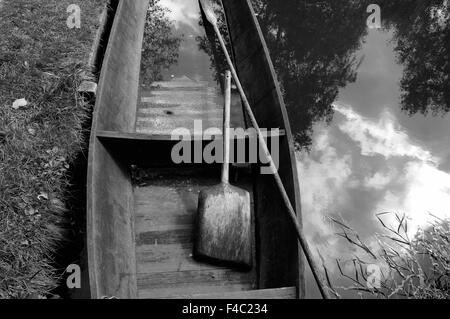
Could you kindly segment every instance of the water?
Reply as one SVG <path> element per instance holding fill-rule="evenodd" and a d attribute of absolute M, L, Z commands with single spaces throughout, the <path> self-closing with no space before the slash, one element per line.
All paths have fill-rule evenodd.
<path fill-rule="evenodd" d="M 262 9 L 261 19 L 276 67 L 285 90 L 285 97 L 289 110 L 291 123 L 300 146 L 309 148 L 298 153 L 298 161 L 305 229 L 311 243 L 325 258 L 333 274 L 338 273 L 333 264 L 334 259 L 350 258 L 355 252 L 352 246 L 339 240 L 335 233 L 340 229 L 327 220 L 328 215 L 343 220 L 358 232 L 363 240 L 375 246 L 374 234 L 382 229 L 375 215 L 386 212 L 404 214 L 408 217 L 408 233 L 411 237 L 421 228 L 428 227 L 435 217 L 450 218 L 448 209 L 450 202 L 450 127 L 448 83 L 449 79 L 449 47 L 448 10 L 444 1 L 439 2 L 444 8 L 437 17 L 431 18 L 432 7 L 419 7 L 412 0 L 409 7 L 380 2 L 383 29 L 369 29 L 365 25 L 367 3 L 347 1 L 336 3 L 329 1 L 318 3 L 301 1 L 305 6 L 300 8 L 291 3 L 278 4 L 269 0 L 268 9 Z M 393 213 L 381 216 L 386 224 L 398 224 Z"/>
<path fill-rule="evenodd" d="M 153 69 L 158 74 L 158 78 L 151 77 L 143 79 L 144 84 L 148 86 L 155 80 L 164 81 L 168 81 L 179 78 L 186 78 L 196 81 L 207 82 L 214 85 L 214 69 L 211 64 L 209 55 L 200 47 L 201 39 L 206 37 L 204 27 L 200 25 L 200 12 L 198 0 L 159 0 L 148 18 L 146 37 L 147 41 L 144 41 L 144 48 L 149 51 L 143 53 L 143 58 L 149 60 L 147 64 L 143 63 L 142 69 Z"/>

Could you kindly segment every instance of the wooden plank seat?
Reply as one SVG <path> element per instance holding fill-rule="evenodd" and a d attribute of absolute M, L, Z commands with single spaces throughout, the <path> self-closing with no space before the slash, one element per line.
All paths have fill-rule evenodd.
<path fill-rule="evenodd" d="M 143 133 L 129 133 L 110 131 L 97 131 L 97 137 L 109 139 L 127 140 L 146 141 L 180 141 L 184 138 L 180 135 L 161 134 Z M 222 140 L 222 134 L 208 135 L 204 135 L 201 133 L 199 134 L 192 134 L 189 140 L 196 141 L 200 140 L 205 141 Z M 284 129 L 275 129 L 270 131 L 264 132 L 263 134 L 267 139 L 276 138 L 280 138 L 284 137 L 286 133 Z M 256 139 L 257 135 L 255 131 L 249 131 L 242 134 L 239 133 L 231 136 L 234 140 L 252 139 Z M 270 144 L 270 140 L 268 143 Z"/>

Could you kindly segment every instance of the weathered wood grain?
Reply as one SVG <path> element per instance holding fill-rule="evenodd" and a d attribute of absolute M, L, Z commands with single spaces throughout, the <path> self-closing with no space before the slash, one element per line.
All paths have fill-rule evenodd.
<path fill-rule="evenodd" d="M 187 171 L 180 169 L 161 170 L 147 181 L 144 187 L 135 187 L 134 192 L 136 231 L 136 250 L 139 296 L 144 297 L 158 298 L 175 294 L 202 293 L 222 291 L 250 290 L 256 287 L 256 271 L 242 272 L 222 265 L 197 261 L 193 257 L 194 222 L 197 214 L 198 193 L 218 183 L 220 176 L 208 176 L 206 172 L 194 169 Z M 240 180 L 239 186 L 251 192 L 252 187 L 250 178 L 243 176 Z"/>
<path fill-rule="evenodd" d="M 203 263 L 194 259 L 193 254 L 193 247 L 192 243 L 185 244 L 179 243 L 173 244 L 140 245 L 136 247 L 136 253 L 139 259 L 137 265 L 137 273 L 140 274 L 153 273 L 181 271 L 204 270 L 220 269 L 225 267 L 216 266 L 209 263 Z"/>
<path fill-rule="evenodd" d="M 212 270 L 184 271 L 153 273 L 155 274 L 138 274 L 138 280 L 139 298 L 165 298 L 176 295 L 183 295 L 206 294 L 221 292 L 234 292 L 250 290 L 254 289 L 254 282 L 250 276 L 246 273 L 242 273 L 226 269 L 216 269 Z"/>
<path fill-rule="evenodd" d="M 221 129 L 222 125 L 224 98 L 220 88 L 208 82 L 198 82 L 185 77 L 165 82 L 155 82 L 150 90 L 141 92 L 138 114 L 137 113 L 136 133 L 144 133 L 164 135 L 170 135 L 176 129 L 181 128 L 185 128 L 196 134 L 201 134 L 206 130 L 210 128 L 216 128 Z M 238 94 L 232 94 L 232 102 L 231 127 L 240 127 L 245 128 L 244 118 L 240 99 Z M 194 125 L 194 121 L 201 121 L 201 128 L 197 130 Z"/>
<path fill-rule="evenodd" d="M 200 294 L 190 295 L 191 296 L 185 295 L 171 296 L 171 298 L 184 299 L 188 298 L 191 299 L 226 299 L 230 300 L 237 299 L 286 299 L 296 299 L 297 293 L 297 287 L 287 287 L 289 288 L 265 289 L 244 291 L 232 292 L 224 292 L 204 295 Z"/>
<path fill-rule="evenodd" d="M 164 298 L 179 299 L 223 299 L 227 300 L 244 299 L 249 299 L 247 300 L 256 299 L 296 299 L 297 293 L 297 288 L 293 287 L 270 289 L 249 290 L 235 291 L 227 291 L 229 288 L 234 289 L 236 287 L 230 286 L 217 293 L 193 294 L 189 291 L 183 295 L 181 291 L 177 294 L 173 294 L 169 291 L 162 291 L 156 292 L 144 290 L 140 290 L 140 298 L 151 298 L 160 299 Z"/>
<path fill-rule="evenodd" d="M 104 296 L 113 296 L 121 298 L 137 298 L 136 264 L 134 242 L 133 201 L 131 179 L 127 165 L 122 159 L 120 151 L 112 149 L 100 141 L 97 136 L 98 130 L 107 130 L 127 132 L 134 132 L 140 63 L 140 57 L 145 19 L 148 0 L 138 0 L 134 1 L 120 1 L 114 21 L 107 50 L 104 59 L 91 131 L 88 167 L 87 192 L 87 242 L 89 277 L 92 298 L 100 298 Z"/>

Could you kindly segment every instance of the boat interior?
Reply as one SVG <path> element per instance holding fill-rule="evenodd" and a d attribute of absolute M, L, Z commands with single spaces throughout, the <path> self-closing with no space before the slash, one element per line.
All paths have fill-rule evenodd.
<path fill-rule="evenodd" d="M 196 218 L 198 195 L 200 191 L 220 182 L 220 163 L 208 163 L 202 158 L 196 158 L 212 143 L 222 144 L 220 131 L 214 136 L 203 136 L 206 130 L 213 128 L 221 130 L 224 101 L 221 87 L 214 78 L 210 57 L 198 49 L 196 38 L 208 35 L 198 22 L 201 18 L 198 0 L 187 0 L 185 5 L 196 14 L 191 20 L 174 22 L 174 28 L 182 28 L 184 35 L 180 45 L 178 63 L 163 71 L 161 80 L 145 84 L 140 77 L 142 44 L 148 0 L 120 1 L 102 68 L 91 140 L 88 191 L 88 245 L 91 297 L 115 296 L 121 298 L 300 298 L 304 293 L 303 264 L 294 231 L 283 212 L 283 204 L 272 177 L 260 174 L 261 160 L 255 163 L 233 156 L 230 183 L 250 191 L 253 223 L 253 268 L 249 270 L 236 268 L 230 265 L 194 260 L 193 255 L 193 226 Z M 264 45 L 260 43 L 252 44 L 253 52 L 245 52 L 242 43 L 252 37 L 259 39 L 259 30 L 248 2 L 244 1 L 224 1 L 239 74 L 250 93 L 252 102 L 258 101 L 257 115 L 261 127 L 280 129 L 277 133 L 268 136 L 268 145 L 273 137 L 280 140 L 280 174 L 299 212 L 298 186 L 293 180 L 293 160 L 288 128 L 275 102 L 277 91 L 267 78 L 273 76 L 273 70 L 264 66 Z M 233 90 L 231 127 L 247 129 L 247 123 L 239 94 Z M 181 143 L 190 151 L 191 162 L 174 163 L 172 151 Z M 232 140 L 233 146 L 243 142 L 247 151 L 252 140 L 251 136 L 237 137 Z M 173 134 L 180 128 L 191 133 L 191 139 L 184 142 L 182 135 Z M 245 56 L 251 55 L 255 66 L 249 67 L 250 61 Z M 234 15 L 238 10 L 242 16 Z"/>

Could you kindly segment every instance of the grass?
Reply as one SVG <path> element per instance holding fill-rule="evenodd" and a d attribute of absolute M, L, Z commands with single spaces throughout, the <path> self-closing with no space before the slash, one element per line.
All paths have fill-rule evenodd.
<path fill-rule="evenodd" d="M 57 285 L 63 271 L 57 267 L 58 251 L 67 244 L 68 239 L 77 237 L 75 223 L 78 218 L 71 204 L 75 195 L 71 193 L 71 171 L 76 159 L 83 156 L 86 144 L 83 128 L 89 119 L 91 110 L 75 91 L 87 64 L 89 54 L 104 2 L 99 0 L 2 0 L 0 14 L 0 132 L 4 132 L 0 140 L 0 298 L 45 298 Z M 69 29 L 66 24 L 68 5 L 77 3 L 81 8 L 81 29 Z M 16 110 L 12 108 L 13 101 L 24 97 L 29 105 Z"/>
<path fill-rule="evenodd" d="M 350 282 L 349 286 L 336 288 L 332 283 L 327 269 L 324 265 L 328 286 L 337 298 L 340 290 L 357 292 L 361 297 L 374 298 L 443 299 L 450 299 L 450 220 L 444 220 L 436 217 L 427 227 L 418 231 L 412 239 L 408 234 L 408 220 L 405 215 L 393 214 L 397 223 L 393 226 L 387 224 L 383 218 L 390 213 L 377 214 L 378 220 L 385 231 L 376 236 L 377 245 L 371 247 L 363 241 L 357 232 L 348 225 L 340 221 L 332 219 L 341 230 L 338 235 L 346 240 L 356 251 L 354 258 L 344 263 L 351 267 L 344 267 L 340 261 L 336 261 L 340 274 Z M 377 265 L 380 270 L 377 280 L 373 281 L 375 273 L 369 269 L 369 265 Z"/>

